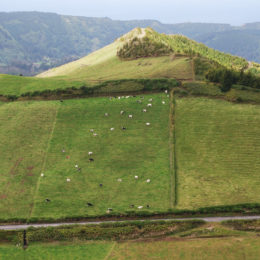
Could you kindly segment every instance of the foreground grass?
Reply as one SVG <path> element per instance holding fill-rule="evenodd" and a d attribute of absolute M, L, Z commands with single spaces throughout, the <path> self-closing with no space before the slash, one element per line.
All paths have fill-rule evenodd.
<path fill-rule="evenodd" d="M 109 258 L 114 260 L 119 259 L 188 259 L 186 260 L 195 259 L 235 259 L 258 259 L 260 254 L 260 246 L 259 248 L 260 238 L 238 238 L 230 237 L 228 238 L 217 238 L 183 241 L 158 241 L 154 242 L 122 243 L 116 245 Z"/>
<path fill-rule="evenodd" d="M 33 201 L 33 196 L 39 173 L 41 169 L 46 149 L 46 145 L 52 128 L 53 122 L 56 116 L 57 104 L 59 103 L 54 102 L 50 103 L 46 102 L 28 102 L 18 103 L 8 103 L 0 105 L 0 171 L 1 175 L 0 190 L 0 219 L 18 217 L 23 218 L 27 217 L 31 209 Z"/>
<path fill-rule="evenodd" d="M 184 208 L 195 209 L 199 207 L 256 202 L 260 202 L 260 181 L 259 177 L 260 165 L 260 131 L 259 127 L 260 123 L 260 107 L 256 105 L 241 105 L 229 103 L 221 100 L 212 100 L 204 98 L 186 98 L 177 100 L 176 121 L 177 168 L 178 184 L 178 208 Z"/>
<path fill-rule="evenodd" d="M 12 260 L 21 259 L 31 259 L 35 260 L 54 259 L 62 259 L 66 260 L 75 259 L 101 260 L 104 259 L 113 245 L 113 243 L 97 242 L 80 243 L 81 242 L 72 244 L 67 243 L 37 244 L 30 245 L 26 251 L 18 247 L 13 246 L 9 245 L 0 245 L 0 259 L 8 259 Z"/>
<path fill-rule="evenodd" d="M 194 259 L 208 260 L 219 259 L 246 259 L 255 260 L 259 259 L 260 251 L 260 238 L 256 236 L 254 237 L 241 236 L 235 237 L 192 239 L 169 239 L 167 240 L 135 242 L 134 241 L 117 243 L 115 242 L 85 242 L 63 243 L 41 244 L 31 244 L 25 251 L 21 248 L 10 245 L 0 245 L 0 259 L 33 259 L 37 260 L 54 259 L 84 259 L 95 260 L 108 259 L 112 260 L 127 259 L 133 259 L 137 260 L 146 259 L 185 259 L 189 260 Z"/>
<path fill-rule="evenodd" d="M 32 217 L 46 217 L 59 218 L 63 217 L 105 214 L 108 208 L 112 208 L 114 212 L 125 212 L 131 210 L 138 211 L 137 206 L 144 206 L 141 210 L 156 211 L 166 211 L 170 206 L 169 146 L 169 136 L 168 123 L 169 103 L 165 94 L 146 95 L 141 104 L 137 103 L 138 98 L 120 99 L 98 98 L 92 99 L 70 100 L 61 103 L 57 116 L 55 126 L 49 146 L 48 153 L 43 171 L 46 177 L 39 179 L 39 189 L 35 195 L 35 206 L 32 212 Z M 153 98 L 153 104 L 152 108 L 147 108 L 149 98 Z M 94 137 L 89 129 L 93 129 L 99 135 Z M 79 165 L 82 171 L 78 172 L 74 165 Z M 92 203 L 94 207 L 87 207 L 86 202 Z M 142 112 L 143 107 L 148 109 L 147 113 Z M 89 162 L 90 157 L 94 158 L 95 162 Z M 45 202 L 46 198 L 51 199 L 50 203 Z M 121 110 L 125 111 L 125 115 L 120 115 Z M 132 119 L 128 118 L 129 113 L 133 115 Z M 92 156 L 87 155 L 89 151 L 93 152 Z M 151 126 L 146 126 L 146 122 L 150 122 Z M 67 177 L 72 181 L 67 183 Z M 108 117 L 103 116 L 107 111 Z M 166 104 L 161 104 L 164 99 Z M 120 128 L 126 127 L 125 131 Z M 64 147 L 65 153 L 61 152 Z M 116 129 L 112 132 L 110 128 Z M 133 209 L 129 206 L 133 204 Z M 148 178 L 151 182 L 147 183 Z"/>

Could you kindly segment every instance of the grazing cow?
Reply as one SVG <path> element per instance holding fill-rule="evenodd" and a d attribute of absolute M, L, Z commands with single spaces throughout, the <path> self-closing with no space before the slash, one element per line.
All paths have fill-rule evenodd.
<path fill-rule="evenodd" d="M 146 182 L 149 183 L 152 181 L 149 179 L 148 178 Z"/>
<path fill-rule="evenodd" d="M 152 97 L 150 100 L 149 98 L 149 102 L 152 102 L 153 101 Z"/>
<path fill-rule="evenodd" d="M 145 109 L 143 109 L 143 112 L 147 112 L 147 110 Z"/>
<path fill-rule="evenodd" d="M 122 127 L 122 130 L 126 130 L 126 127 Z"/>
<path fill-rule="evenodd" d="M 148 122 L 145 124 L 148 126 L 150 126 L 150 123 Z"/>
<path fill-rule="evenodd" d="M 135 179 L 138 179 L 138 176 L 135 176 Z"/>
<path fill-rule="evenodd" d="M 146 105 L 148 106 L 146 107 L 152 107 L 152 104 L 150 103 Z"/>
<path fill-rule="evenodd" d="M 69 178 L 67 178 L 67 182 L 70 182 L 72 180 Z"/>
<path fill-rule="evenodd" d="M 118 182 L 122 182 L 122 179 L 120 178 L 119 177 Z"/>
<path fill-rule="evenodd" d="M 89 160 L 90 162 L 94 162 L 94 159 L 93 158 L 89 158 Z"/>
<path fill-rule="evenodd" d="M 138 209 L 142 209 L 144 207 L 142 206 L 138 206 Z"/>
<path fill-rule="evenodd" d="M 124 111 L 120 111 L 120 114 L 123 115 L 124 113 Z"/>
<path fill-rule="evenodd" d="M 127 116 L 130 118 L 131 118 L 134 116 L 132 115 Z"/>
<path fill-rule="evenodd" d="M 114 128 L 110 128 L 111 131 L 114 131 Z"/>
<path fill-rule="evenodd" d="M 93 133 L 93 136 L 97 136 L 97 133 Z"/>
<path fill-rule="evenodd" d="M 99 184 L 100 187 L 103 187 L 103 184 Z"/>
<path fill-rule="evenodd" d="M 45 202 L 50 202 L 51 200 L 47 198 L 46 197 Z"/>
<path fill-rule="evenodd" d="M 88 202 L 87 205 L 88 207 L 92 207 L 93 205 L 93 204 Z"/>
<path fill-rule="evenodd" d="M 92 155 L 94 153 L 90 151 L 89 153 L 88 151 L 88 155 Z"/>

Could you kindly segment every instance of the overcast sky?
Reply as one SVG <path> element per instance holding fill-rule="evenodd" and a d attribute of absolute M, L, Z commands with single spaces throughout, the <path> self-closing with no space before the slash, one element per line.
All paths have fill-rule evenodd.
<path fill-rule="evenodd" d="M 10 12 L 11 11 L 36 11 L 53 12 L 61 14 L 94 17 L 108 17 L 119 20 L 144 19 L 156 19 L 162 22 L 167 23 L 194 22 L 204 22 L 227 23 L 235 25 L 239 25 L 250 22 L 260 21 L 260 0 L 90 0 L 5 0 L 0 0 L 0 11 Z"/>

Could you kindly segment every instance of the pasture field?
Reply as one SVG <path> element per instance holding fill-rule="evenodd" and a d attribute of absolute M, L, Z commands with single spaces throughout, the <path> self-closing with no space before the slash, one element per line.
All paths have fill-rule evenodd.
<path fill-rule="evenodd" d="M 59 108 L 51 140 L 49 144 L 46 160 L 42 170 L 46 176 L 39 179 L 38 187 L 35 196 L 35 204 L 31 216 L 39 218 L 44 217 L 60 218 L 68 216 L 96 215 L 105 214 L 108 208 L 112 208 L 114 212 L 125 212 L 131 210 L 138 210 L 136 206 L 144 206 L 142 210 L 155 211 L 161 211 L 170 208 L 169 133 L 169 101 L 165 94 L 145 95 L 141 104 L 137 103 L 140 97 L 133 97 L 121 99 L 97 98 L 90 99 L 70 100 L 63 102 Z M 151 108 L 146 107 L 151 97 L 153 99 Z M 50 203 L 45 202 L 46 198 L 51 199 Z M 88 158 L 93 158 L 95 162 L 90 162 Z M 146 113 L 142 112 L 143 107 L 147 109 Z M 94 136 L 90 129 L 99 135 Z M 88 202 L 95 206 L 87 207 Z M 120 115 L 121 110 L 125 111 L 124 115 Z M 78 164 L 80 171 L 74 166 Z M 67 177 L 72 181 L 67 183 Z M 127 118 L 131 114 L 134 118 Z M 164 99 L 166 104 L 161 104 Z M 108 113 L 108 118 L 103 114 Z M 127 130 L 121 130 L 124 126 Z M 91 151 L 93 155 L 87 155 Z M 109 130 L 114 127 L 114 131 Z M 133 209 L 129 206 L 133 204 Z M 150 204 L 150 208 L 145 207 Z M 147 126 L 148 121 L 151 125 Z M 151 182 L 147 183 L 148 178 Z"/>
<path fill-rule="evenodd" d="M 184 98 L 176 100 L 175 122 L 176 132 L 176 146 L 178 190 L 178 208 L 197 209 L 195 208 L 219 205 L 232 205 L 240 203 L 259 203 L 260 199 L 260 180 L 259 176 L 260 168 L 260 107 L 256 105 L 234 104 L 221 100 L 202 98 Z"/>
<path fill-rule="evenodd" d="M 133 97 L 121 99 L 97 98 L 67 100 L 62 103 L 58 101 L 26 102 L 5 103 L 0 106 L 0 170 L 2 180 L 0 186 L 0 219 L 40 217 L 62 218 L 62 217 L 106 214 L 107 208 L 113 208 L 113 212 L 124 212 L 132 210 L 164 211 L 171 207 L 169 148 L 169 101 L 165 94 L 144 95 L 143 100 L 138 97 Z M 94 137 L 90 129 L 94 129 L 98 135 Z M 94 207 L 87 207 L 86 202 L 92 203 Z M 153 103 L 153 107 L 147 107 L 148 102 Z M 82 171 L 74 167 L 77 163 Z M 125 111 L 124 115 L 119 115 L 121 110 Z M 146 113 L 142 112 L 143 107 L 147 109 Z M 51 199 L 49 203 L 45 202 L 46 198 Z M 131 113 L 134 118 L 127 118 Z M 91 150 L 94 155 L 87 155 Z M 90 156 L 95 162 L 89 161 Z M 140 105 L 136 100 L 142 100 Z M 67 183 L 67 177 L 72 181 Z M 109 113 L 108 118 L 103 114 Z M 136 208 L 143 205 L 143 209 Z M 149 178 L 151 183 L 146 183 Z M 152 97 L 152 102 L 148 101 Z M 121 129 L 126 126 L 126 130 Z M 109 130 L 114 127 L 114 131 Z M 42 172 L 45 176 L 41 177 Z"/>
<path fill-rule="evenodd" d="M 75 87 L 79 87 L 83 85 L 84 85 L 84 83 L 80 81 L 63 80 L 63 79 L 56 78 L 52 78 L 42 79 L 34 77 L 24 77 L 9 75 L 0 74 L 0 95 L 16 95 L 18 96 L 24 93 L 28 92 L 41 91 L 47 89 L 51 90 L 58 89 L 63 89 L 74 86 Z"/>
<path fill-rule="evenodd" d="M 19 217 L 20 218 L 27 218 L 31 209 L 33 201 L 33 196 L 39 173 L 41 168 L 53 122 L 56 116 L 57 106 L 58 102 L 18 102 L 14 103 L 4 103 L 0 104 L 0 169 L 1 176 L 0 189 L 0 219 Z"/>

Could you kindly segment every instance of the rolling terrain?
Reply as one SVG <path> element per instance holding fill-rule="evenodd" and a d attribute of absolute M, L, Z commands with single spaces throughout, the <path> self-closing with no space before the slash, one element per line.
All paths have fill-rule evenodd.
<path fill-rule="evenodd" d="M 0 12 L 0 73 L 34 75 L 46 70 L 69 62 L 80 58 L 107 45 L 122 35 L 137 27 L 150 27 L 161 33 L 172 34 L 180 34 L 219 50 L 225 52 L 240 56 L 251 61 L 260 62 L 259 46 L 260 40 L 259 23 L 246 24 L 242 26 L 232 26 L 228 24 L 194 23 L 164 24 L 155 20 L 142 20 L 118 21 L 107 18 L 97 18 L 70 16 L 60 15 L 52 13 L 30 12 L 20 12 L 8 13 Z"/>
<path fill-rule="evenodd" d="M 258 156 L 260 151 L 259 128 L 260 121 L 259 98 L 259 91 L 248 86 L 232 86 L 228 92 L 223 92 L 219 84 L 200 81 L 196 81 L 198 74 L 204 80 L 196 66 L 194 59 L 200 59 L 201 69 L 218 67 L 248 70 L 248 62 L 244 59 L 216 51 L 182 36 L 169 36 L 157 33 L 150 28 L 144 29 L 136 28 L 109 45 L 81 59 L 45 72 L 33 78 L 4 75 L 0 75 L 0 94 L 5 98 L 12 95 L 19 99 L 15 102 L 3 102 L 0 106 L 0 151 L 3 155 L 0 159 L 0 169 L 2 176 L 0 199 L 0 219 L 7 221 L 11 219 L 32 220 L 47 219 L 52 220 L 125 214 L 145 212 L 149 214 L 191 210 L 199 212 L 201 208 L 245 204 L 256 205 L 260 200 L 258 194 L 259 180 L 258 176 L 260 164 Z M 64 101 L 62 94 L 67 89 L 69 94 Z M 133 94 L 115 94 L 117 92 L 128 91 Z M 257 64 L 253 64 L 256 70 L 260 68 Z M 103 89 L 96 87 L 100 82 Z M 236 104 L 231 102 L 244 102 L 244 104 Z M 103 97 L 92 97 L 97 96 L 102 93 Z M 93 88 L 98 92 L 90 92 Z"/>

